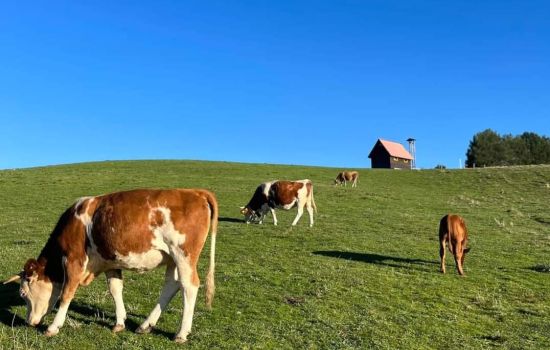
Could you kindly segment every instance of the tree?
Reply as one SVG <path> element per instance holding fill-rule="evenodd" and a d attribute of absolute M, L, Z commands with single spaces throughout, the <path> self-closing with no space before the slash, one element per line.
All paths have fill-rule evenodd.
<path fill-rule="evenodd" d="M 522 139 L 525 144 L 528 151 L 529 157 L 524 164 L 545 164 L 550 163 L 550 139 L 547 137 L 542 137 L 534 133 L 530 132 L 525 132 L 518 138 Z"/>
<path fill-rule="evenodd" d="M 529 164 L 546 164 L 550 163 L 550 138 L 538 135 L 531 132 L 525 132 L 518 136 L 513 136 L 509 134 L 501 136 L 491 129 L 487 129 L 476 134 L 470 142 L 466 155 L 467 156 L 466 163 L 466 167 L 482 166 L 524 165 Z"/>
<path fill-rule="evenodd" d="M 506 146 L 501 137 L 494 131 L 490 129 L 487 129 L 473 136 L 466 154 L 467 157 L 466 162 L 466 167 L 481 166 L 508 165 L 506 163 L 505 153 Z"/>

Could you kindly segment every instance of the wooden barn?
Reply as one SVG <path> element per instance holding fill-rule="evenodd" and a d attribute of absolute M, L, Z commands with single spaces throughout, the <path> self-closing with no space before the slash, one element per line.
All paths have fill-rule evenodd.
<path fill-rule="evenodd" d="M 395 142 L 379 139 L 378 139 L 371 151 L 368 157 L 371 158 L 371 168 L 412 169 L 412 164 L 413 158 L 410 153 L 406 150 L 402 144 Z"/>

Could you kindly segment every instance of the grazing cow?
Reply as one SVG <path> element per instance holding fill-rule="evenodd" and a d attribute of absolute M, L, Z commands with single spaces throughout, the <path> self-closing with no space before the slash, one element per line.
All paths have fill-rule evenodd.
<path fill-rule="evenodd" d="M 359 175 L 360 174 L 356 171 L 344 171 L 339 173 L 334 181 L 335 186 L 336 185 L 341 185 L 343 182 L 344 186 L 347 186 L 347 182 L 352 182 L 352 187 L 357 187 L 357 182 Z"/>
<path fill-rule="evenodd" d="M 313 214 L 313 209 L 317 210 L 313 195 L 313 186 L 311 180 L 307 180 L 289 181 L 277 181 L 265 182 L 258 186 L 249 202 L 245 207 L 241 207 L 241 212 L 244 216 L 247 223 L 254 221 L 261 224 L 268 211 L 271 211 L 273 217 L 274 225 L 277 225 L 277 219 L 275 213 L 275 208 L 280 208 L 288 210 L 296 206 L 298 212 L 291 226 L 296 225 L 303 213 L 304 205 L 307 208 L 310 220 L 310 227 L 314 224 Z"/>
<path fill-rule="evenodd" d="M 218 219 L 218 206 L 214 195 L 210 191 L 194 189 L 151 190 L 140 189 L 80 199 L 63 213 L 38 258 L 27 261 L 22 272 L 8 279 L 5 283 L 21 279 L 20 294 L 27 304 L 26 322 L 32 326 L 38 325 L 60 297 L 59 308 L 52 323 L 47 329 L 46 336 L 55 336 L 64 323 L 69 306 L 79 285 L 87 285 L 99 274 L 104 272 L 108 281 L 109 290 L 114 300 L 116 311 L 116 324 L 113 329 L 114 333 L 125 329 L 126 312 L 122 297 L 122 268 L 142 272 L 151 270 L 161 265 L 166 265 L 164 286 L 157 304 L 136 332 L 147 333 L 155 326 L 161 314 L 178 290 L 182 290 L 184 306 L 181 325 L 175 337 L 176 342 L 185 342 L 190 332 L 199 283 L 197 263 L 209 230 L 211 234 L 210 264 L 206 284 L 207 306 L 211 307 L 214 291 L 214 276 L 215 242 Z"/>
<path fill-rule="evenodd" d="M 441 264 L 441 272 L 446 273 L 445 264 L 445 246 L 448 242 L 449 249 L 454 256 L 458 272 L 462 277 L 464 274 L 463 268 L 465 255 L 470 251 L 470 248 L 466 248 L 468 239 L 466 226 L 463 218 L 457 215 L 447 214 L 440 220 L 439 231 L 440 252 Z"/>

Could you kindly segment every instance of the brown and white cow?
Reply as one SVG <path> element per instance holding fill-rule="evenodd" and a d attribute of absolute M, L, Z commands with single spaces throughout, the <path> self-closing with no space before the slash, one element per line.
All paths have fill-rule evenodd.
<path fill-rule="evenodd" d="M 292 223 L 292 227 L 296 225 L 302 215 L 305 206 L 309 214 L 310 222 L 310 227 L 314 224 L 313 214 L 313 209 L 317 210 L 313 195 L 313 185 L 309 179 L 295 181 L 274 181 L 262 183 L 258 186 L 249 202 L 246 206 L 241 208 L 241 212 L 245 217 L 246 223 L 255 222 L 262 223 L 264 218 L 268 211 L 271 211 L 273 217 L 274 225 L 277 225 L 277 220 L 275 212 L 275 208 L 281 208 L 287 210 L 297 206 L 297 215 Z"/>
<path fill-rule="evenodd" d="M 339 173 L 334 181 L 334 184 L 337 185 L 344 184 L 344 186 L 347 186 L 347 182 L 351 182 L 352 183 L 352 187 L 357 187 L 357 182 L 359 175 L 360 174 L 356 171 L 344 171 Z"/>
<path fill-rule="evenodd" d="M 166 265 L 164 286 L 157 304 L 136 332 L 147 333 L 155 326 L 161 314 L 178 290 L 182 290 L 184 307 L 180 328 L 175 337 L 176 342 L 184 342 L 190 332 L 199 283 L 197 268 L 198 259 L 210 228 L 211 236 L 210 264 L 206 282 L 206 305 L 211 306 L 214 293 L 214 276 L 215 242 L 218 218 L 218 205 L 215 197 L 210 191 L 194 189 L 150 190 L 140 189 L 80 199 L 63 213 L 37 259 L 30 259 L 25 263 L 23 271 L 4 283 L 21 279 L 20 294 L 27 303 L 27 324 L 37 326 L 60 298 L 59 308 L 45 335 L 50 336 L 56 335 L 64 324 L 69 305 L 79 285 L 87 285 L 100 273 L 106 273 L 110 292 L 116 306 L 116 324 L 112 330 L 118 332 L 125 328 L 126 313 L 122 295 L 123 284 L 121 270 L 126 269 L 142 272 L 151 270 L 161 265 Z"/>
<path fill-rule="evenodd" d="M 463 268 L 465 255 L 471 250 L 465 246 L 467 246 L 468 236 L 466 226 L 463 218 L 457 215 L 447 214 L 440 220 L 439 231 L 440 254 L 441 264 L 440 272 L 444 273 L 446 272 L 445 265 L 445 246 L 448 242 L 449 249 L 454 256 L 457 269 L 459 274 L 463 276 L 464 274 Z"/>

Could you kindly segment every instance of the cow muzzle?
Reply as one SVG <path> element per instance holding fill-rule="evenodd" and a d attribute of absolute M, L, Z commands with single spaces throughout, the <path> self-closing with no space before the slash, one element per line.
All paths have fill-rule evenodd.
<path fill-rule="evenodd" d="M 35 327 L 41 324 L 42 320 L 42 317 L 31 317 L 33 318 L 28 318 L 26 321 L 27 324 L 32 327 Z"/>

